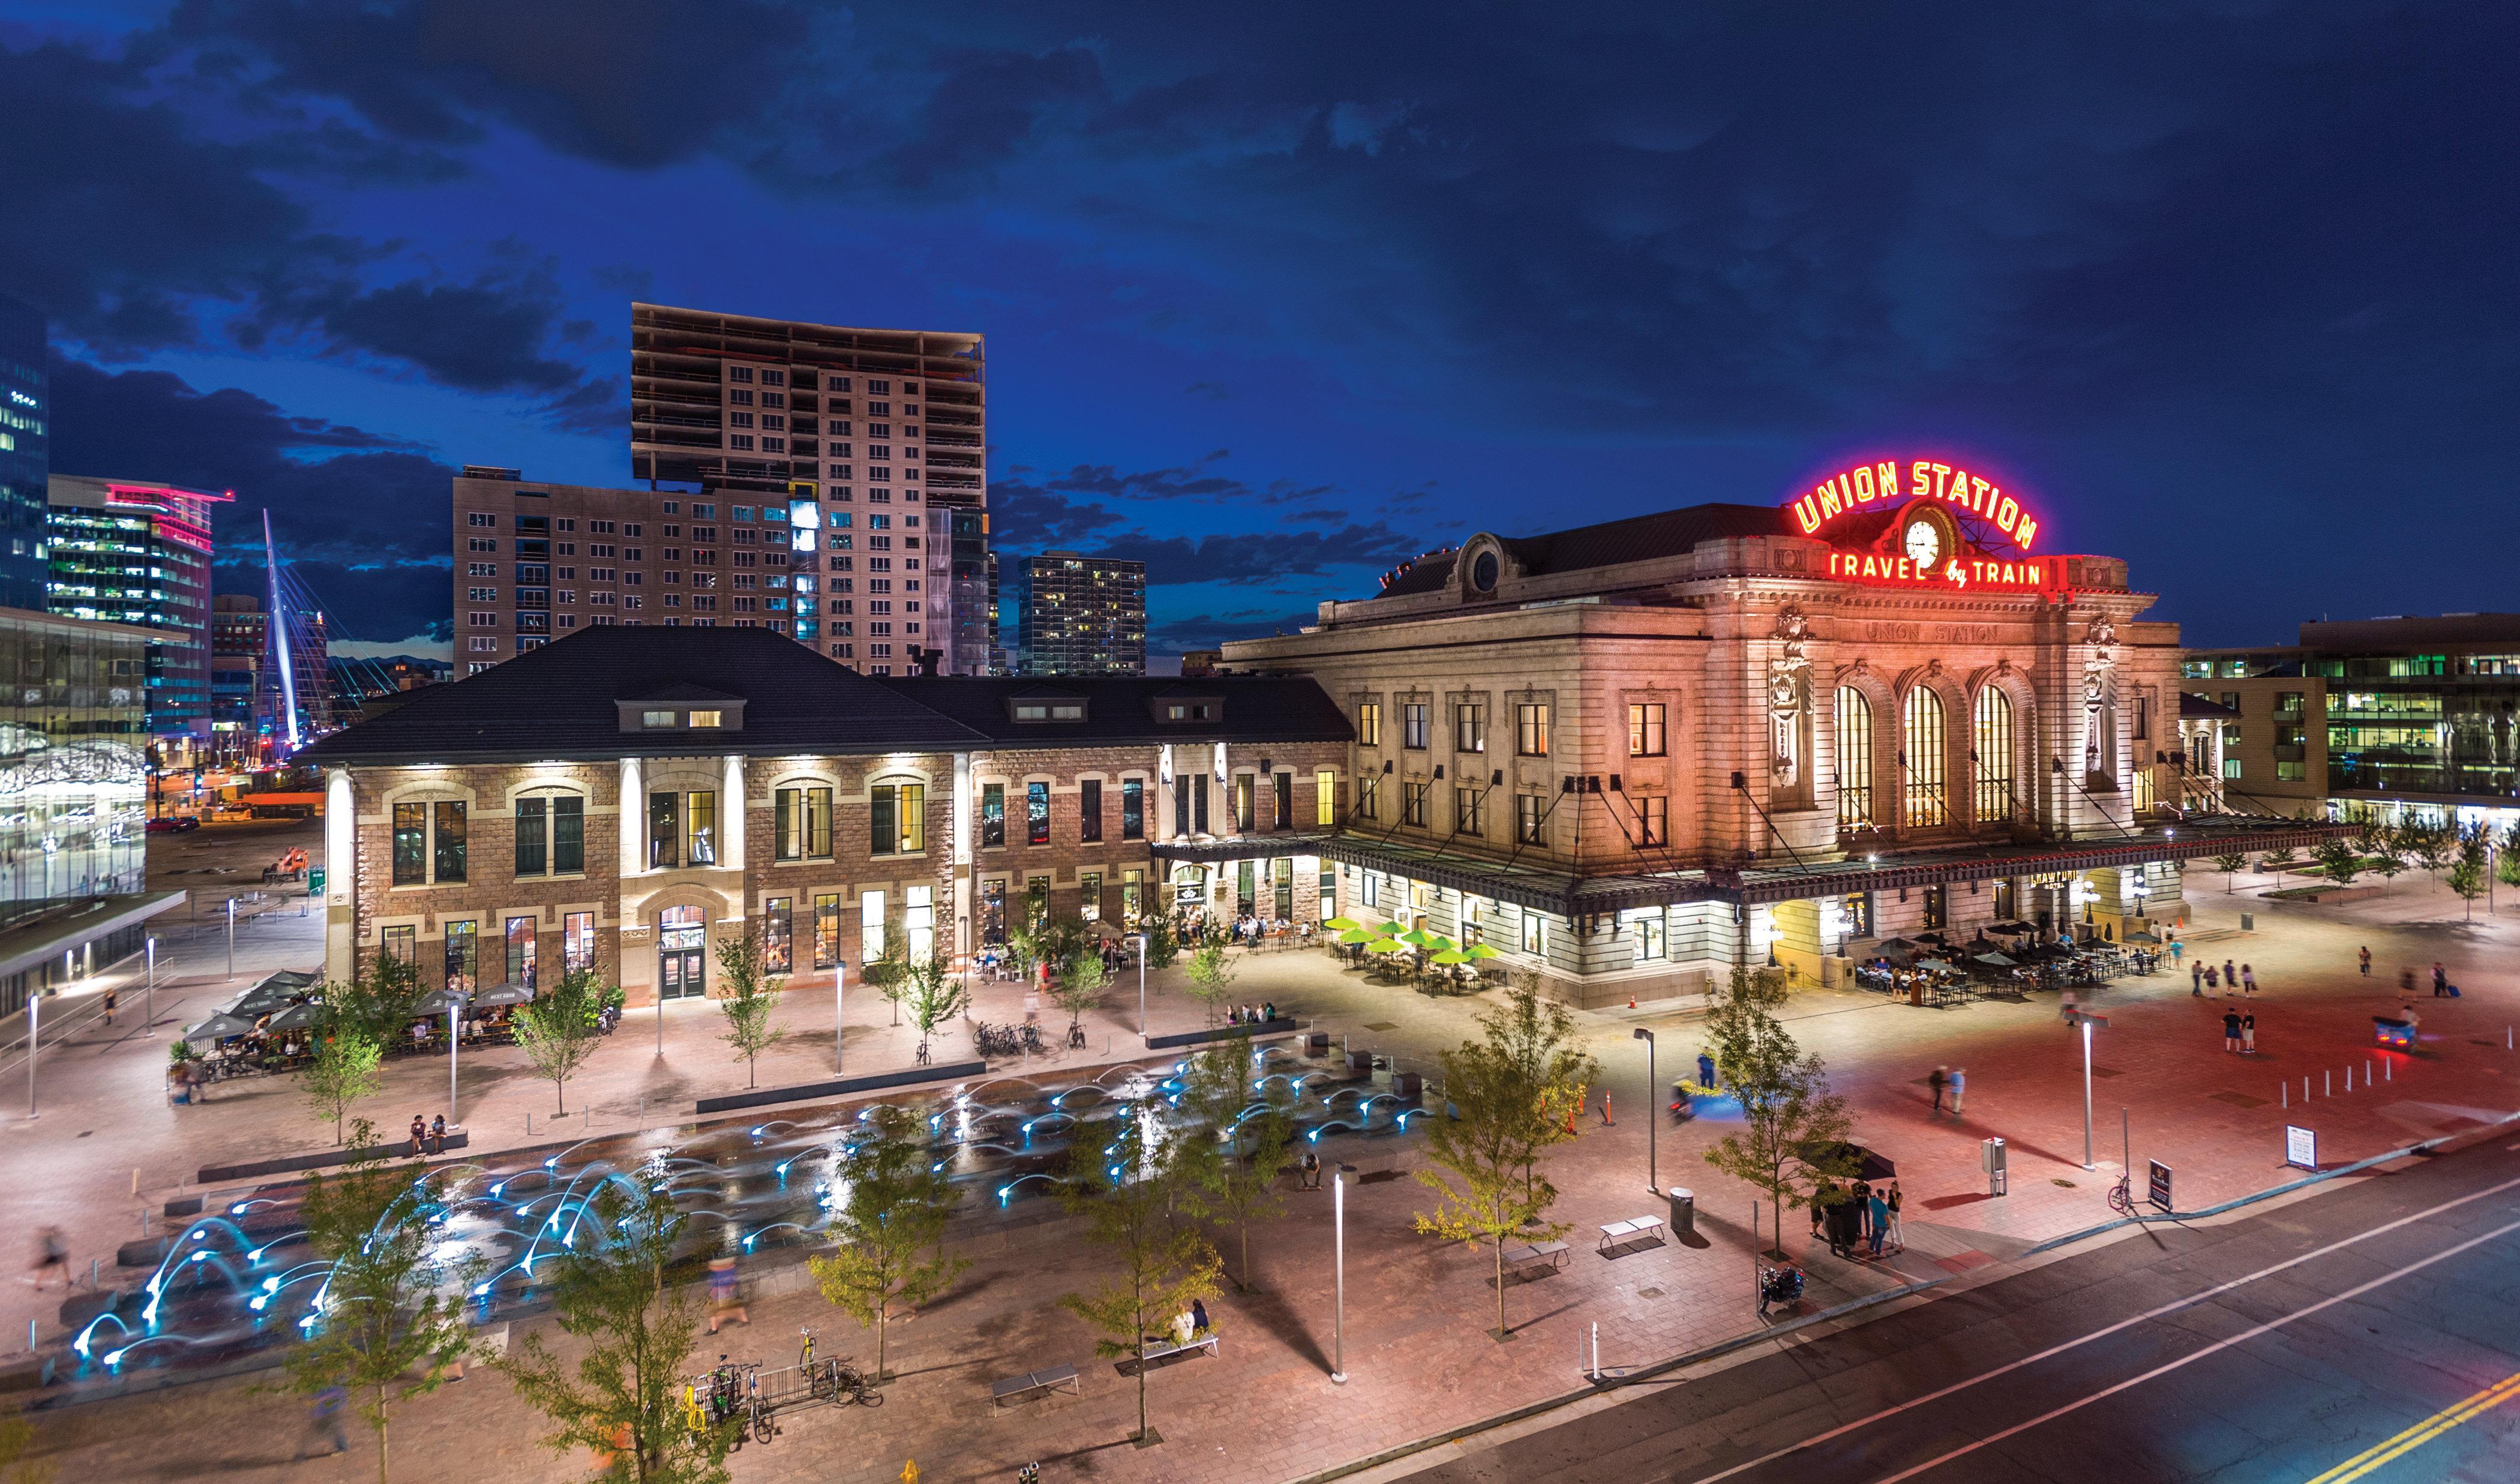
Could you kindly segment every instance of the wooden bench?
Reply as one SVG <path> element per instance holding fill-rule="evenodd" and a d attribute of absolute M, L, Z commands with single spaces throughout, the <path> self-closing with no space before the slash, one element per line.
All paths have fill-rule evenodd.
<path fill-rule="evenodd" d="M 993 1407 L 1012 1400 L 1021 1401 L 1061 1388 L 1068 1389 L 1081 1397 L 1081 1375 L 1075 1366 L 1060 1366 L 1046 1370 L 1022 1373 L 994 1381 L 991 1387 Z"/>
<path fill-rule="evenodd" d="M 1563 1268 L 1569 1252 L 1568 1244 L 1563 1241 L 1550 1241 L 1508 1248 L 1502 1255 L 1503 1264 L 1508 1271 L 1545 1263 L 1553 1268 Z"/>
<path fill-rule="evenodd" d="M 1664 1222 L 1661 1217 L 1648 1215 L 1599 1226 L 1600 1239 L 1597 1250 L 1605 1255 L 1611 1248 L 1642 1237 L 1651 1237 L 1657 1244 L 1661 1244 Z"/>
<path fill-rule="evenodd" d="M 1212 1328 L 1196 1333 L 1189 1342 L 1176 1345 L 1167 1344 L 1151 1349 L 1144 1349 L 1134 1363 L 1141 1370 L 1203 1351 L 1213 1357 L 1218 1355 L 1218 1332 Z M 1132 1362 L 1124 1361 L 1118 1368 L 1123 1374 L 1135 1373 L 1126 1369 Z"/>

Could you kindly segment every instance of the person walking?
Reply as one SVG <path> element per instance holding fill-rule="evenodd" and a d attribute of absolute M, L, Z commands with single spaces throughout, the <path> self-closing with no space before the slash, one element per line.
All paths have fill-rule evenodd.
<path fill-rule="evenodd" d="M 2222 966 L 2222 974 L 2226 998 L 2232 991 L 2239 987 L 2239 980 L 2232 961 L 2227 959 Z"/>
<path fill-rule="evenodd" d="M 2244 963 L 2241 967 L 2241 979 L 2244 1001 L 2253 998 L 2256 987 L 2253 966 Z"/>
<path fill-rule="evenodd" d="M 1832 1188 L 1824 1182 L 1814 1189 L 1809 1207 L 1812 1237 L 1818 1237 L 1822 1235 L 1826 1214 L 1827 1199 Z"/>
<path fill-rule="evenodd" d="M 1948 1072 L 1945 1066 L 1938 1065 L 1929 1075 L 1927 1080 L 1933 1097 L 1932 1112 L 1941 1113 L 1948 1083 Z"/>
<path fill-rule="evenodd" d="M 2243 1014 L 2240 1021 L 2241 1033 L 2241 1050 L 2243 1055 L 2255 1055 L 2255 1019 L 2253 1012 Z"/>
<path fill-rule="evenodd" d="M 2236 1053 L 2239 1049 L 2239 1042 L 2241 1023 L 2240 1017 L 2237 1012 L 2227 1010 L 2223 1017 L 2227 1053 Z"/>
<path fill-rule="evenodd" d="M 2446 996 L 2448 983 L 2445 969 L 2442 964 L 2437 961 L 2433 964 L 2431 972 L 2432 982 L 2432 990 L 2434 997 Z"/>
<path fill-rule="evenodd" d="M 1957 1116 L 1961 1115 L 1965 1082 L 1965 1068 L 1956 1067 L 1950 1078 L 1951 1111 Z"/>
<path fill-rule="evenodd" d="M 2372 957 L 2367 945 L 2360 947 L 2358 956 L 2361 976 L 2366 977 L 2370 976 Z"/>
<path fill-rule="evenodd" d="M 66 1238 L 59 1226 L 46 1226 L 38 1235 L 34 1285 L 39 1289 L 44 1286 L 43 1279 L 48 1270 L 61 1269 L 64 1288 L 70 1286 L 71 1281 L 68 1273 Z"/>
<path fill-rule="evenodd" d="M 2201 961 L 2199 963 L 2189 966 L 2191 970 L 2191 996 L 2201 998 L 2203 986 L 2204 967 Z"/>
<path fill-rule="evenodd" d="M 103 1002 L 103 1020 L 106 1027 L 112 1027 L 115 1023 L 115 1016 L 117 1006 L 117 990 L 110 986 L 104 993 Z"/>
<path fill-rule="evenodd" d="M 1716 1066 L 1708 1052 L 1701 1050 L 1696 1058 L 1699 1086 L 1711 1092 L 1716 1088 Z"/>
<path fill-rule="evenodd" d="M 708 1282 L 709 1309 L 708 1333 L 714 1335 L 722 1323 L 738 1317 L 749 1327 L 748 1309 L 741 1302 L 735 1259 L 722 1256 L 710 1260 Z"/>
<path fill-rule="evenodd" d="M 2175 929 L 2165 929 L 2171 953 L 2175 963 L 2183 959 L 2183 945 L 2177 937 Z"/>
<path fill-rule="evenodd" d="M 307 1436 L 294 1457 L 293 1462 L 306 1460 L 315 1441 L 320 1438 L 330 1440 L 333 1455 L 344 1454 L 349 1450 L 344 1416 L 347 1400 L 346 1388 L 339 1386 L 332 1386 L 319 1391 L 311 1401 Z"/>

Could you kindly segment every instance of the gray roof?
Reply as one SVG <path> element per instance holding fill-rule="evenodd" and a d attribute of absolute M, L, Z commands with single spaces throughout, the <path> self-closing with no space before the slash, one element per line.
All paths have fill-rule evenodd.
<path fill-rule="evenodd" d="M 1797 534 L 1784 507 L 1731 504 L 1704 504 L 1520 538 L 1501 538 L 1503 546 L 1527 575 L 1536 576 L 1599 567 L 1687 554 L 1701 542 L 1732 537 Z M 1459 549 L 1420 558 L 1391 578 L 1379 597 L 1439 591 L 1449 583 Z"/>
<path fill-rule="evenodd" d="M 1348 742 L 1354 733 L 1342 709 L 1309 677 L 1204 676 L 1184 680 L 1172 677 L 1053 675 L 1034 677 L 887 677 L 877 682 L 1002 743 L 1035 746 L 1131 744 L 1190 741 L 1251 744 L 1307 742 Z M 1083 698 L 1088 710 L 1084 721 L 1014 721 L 1010 701 Z M 1157 703 L 1170 697 L 1220 701 L 1217 719 L 1206 723 L 1159 722 Z"/>

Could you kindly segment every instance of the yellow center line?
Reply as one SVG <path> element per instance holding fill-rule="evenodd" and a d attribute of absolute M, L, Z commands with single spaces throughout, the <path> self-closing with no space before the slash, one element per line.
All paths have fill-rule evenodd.
<path fill-rule="evenodd" d="M 2520 1394 L 2520 1373 L 2515 1373 L 2316 1476 L 2307 1484 L 2351 1484 L 2438 1436 Z"/>

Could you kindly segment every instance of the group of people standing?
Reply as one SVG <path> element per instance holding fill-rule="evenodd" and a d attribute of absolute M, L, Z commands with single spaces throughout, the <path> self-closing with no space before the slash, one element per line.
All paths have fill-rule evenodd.
<path fill-rule="evenodd" d="M 1883 1255 L 1886 1245 L 1894 1250 L 1905 1247 L 1900 1225 L 1902 1195 L 1895 1182 L 1885 1182 L 1880 1188 L 1860 1179 L 1848 1191 L 1829 1181 L 1822 1182 L 1813 1194 L 1810 1210 L 1814 1237 L 1824 1236 L 1833 1254 L 1842 1257 L 1854 1256 L 1859 1248 L 1871 1258 Z"/>

